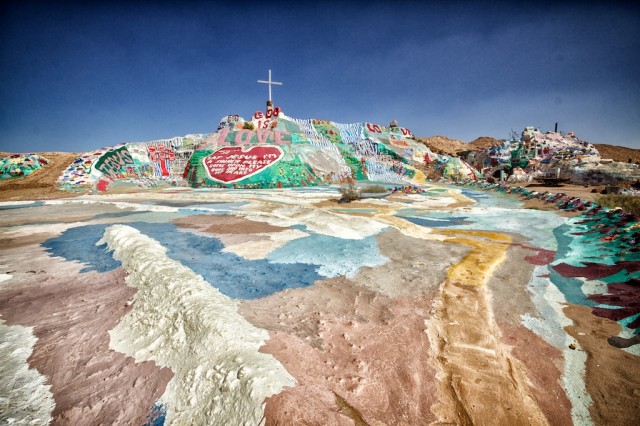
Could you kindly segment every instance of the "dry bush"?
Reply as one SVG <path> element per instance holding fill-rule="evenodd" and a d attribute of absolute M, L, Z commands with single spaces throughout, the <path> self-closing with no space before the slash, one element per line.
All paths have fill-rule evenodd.
<path fill-rule="evenodd" d="M 339 191 L 342 196 L 339 202 L 349 202 L 360 198 L 360 195 L 358 189 L 355 184 L 355 180 L 352 178 L 348 178 L 344 184 L 340 187 Z"/>
<path fill-rule="evenodd" d="M 633 214 L 640 217 L 640 197 L 631 195 L 608 194 L 597 197 L 595 201 L 602 206 L 613 209 L 613 208 L 618 207 L 622 208 L 626 212 Z"/>

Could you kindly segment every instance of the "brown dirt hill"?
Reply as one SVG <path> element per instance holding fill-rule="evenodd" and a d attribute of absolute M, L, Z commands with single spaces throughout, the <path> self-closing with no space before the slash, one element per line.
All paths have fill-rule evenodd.
<path fill-rule="evenodd" d="M 0 180 L 0 200 L 6 201 L 11 200 L 32 200 L 71 197 L 77 195 L 68 191 L 62 191 L 57 189 L 57 179 L 61 176 L 63 171 L 80 155 L 76 153 L 54 152 L 45 152 L 37 154 L 48 160 L 49 164 L 36 172 L 26 177 Z M 10 153 L 0 152 L 0 157 L 11 155 Z"/>
<path fill-rule="evenodd" d="M 505 141 L 501 139 L 495 139 L 491 137 L 486 136 L 482 136 L 468 143 L 469 149 L 476 150 L 486 150 L 493 146 L 503 144 L 501 143 Z"/>
<path fill-rule="evenodd" d="M 449 138 L 445 136 L 433 136 L 429 137 L 416 138 L 417 141 L 423 143 L 429 147 L 434 153 L 452 155 L 456 155 L 462 152 L 470 150 L 485 150 L 503 141 L 486 136 L 480 137 L 468 143 L 460 140 Z"/>
<path fill-rule="evenodd" d="M 635 149 L 626 147 L 616 146 L 605 144 L 594 144 L 595 148 L 599 151 L 601 158 L 610 159 L 621 162 L 628 162 L 630 158 L 632 163 L 640 163 L 640 149 Z"/>
<path fill-rule="evenodd" d="M 469 149 L 467 143 L 459 140 L 449 138 L 445 136 L 429 136 L 431 137 L 416 138 L 417 141 L 423 143 L 428 147 L 435 153 L 440 154 L 455 155 L 459 152 L 464 151 Z"/>

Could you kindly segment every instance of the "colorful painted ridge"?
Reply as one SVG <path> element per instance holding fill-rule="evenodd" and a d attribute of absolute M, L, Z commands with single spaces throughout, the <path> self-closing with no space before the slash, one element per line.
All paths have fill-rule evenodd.
<path fill-rule="evenodd" d="M 438 161 L 439 157 L 425 145 L 416 141 L 408 129 L 397 127 L 385 127 L 370 123 L 341 124 L 323 120 L 290 118 L 279 111 L 268 118 L 262 113 L 254 115 L 250 122 L 236 115 L 225 116 L 214 133 L 204 135 L 200 134 L 146 142 L 128 143 L 86 154 L 71 164 L 59 179 L 59 188 L 74 190 L 78 185 L 102 191 L 118 185 L 135 185 L 142 188 L 164 184 L 195 187 L 256 188 L 296 187 L 338 182 L 350 177 L 357 179 L 403 184 L 424 182 L 425 176 L 420 170 L 422 165 Z"/>
<path fill-rule="evenodd" d="M 0 179 L 9 179 L 27 176 L 36 172 L 48 164 L 48 160 L 36 154 L 14 154 L 9 156 L 0 158 Z"/>

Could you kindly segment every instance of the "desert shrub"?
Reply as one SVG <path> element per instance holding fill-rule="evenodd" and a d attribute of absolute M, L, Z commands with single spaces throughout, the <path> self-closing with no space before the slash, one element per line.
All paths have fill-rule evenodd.
<path fill-rule="evenodd" d="M 620 207 L 625 211 L 633 214 L 636 216 L 640 216 L 640 197 L 631 195 L 608 194 L 597 197 L 595 201 L 602 206 L 610 208 Z"/>
<path fill-rule="evenodd" d="M 350 178 L 340 187 L 339 191 L 342 196 L 339 202 L 349 202 L 360 198 L 360 195 L 357 187 L 356 187 L 354 179 Z"/>
<path fill-rule="evenodd" d="M 438 171 L 433 168 L 427 168 L 423 171 L 427 179 L 434 181 L 440 179 L 442 176 L 441 172 Z"/>

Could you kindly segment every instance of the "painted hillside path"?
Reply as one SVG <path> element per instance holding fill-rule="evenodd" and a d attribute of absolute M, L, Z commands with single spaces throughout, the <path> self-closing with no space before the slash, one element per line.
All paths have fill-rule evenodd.
<path fill-rule="evenodd" d="M 44 423 L 195 424 L 424 424 L 436 423 L 493 424 L 633 424 L 639 416 L 637 401 L 640 384 L 639 344 L 634 344 L 634 294 L 607 291 L 634 289 L 637 273 L 629 263 L 611 279 L 575 276 L 565 267 L 592 255 L 575 249 L 591 236 L 587 224 L 552 212 L 521 209 L 519 200 L 475 190 L 424 185 L 425 192 L 339 204 L 337 187 L 322 187 L 261 190 L 205 190 L 178 188 L 142 194 L 111 194 L 68 199 L 0 204 L 0 366 L 0 418 Z M 592 314 L 592 309 L 614 309 L 622 298 L 629 302 L 624 319 Z"/>

